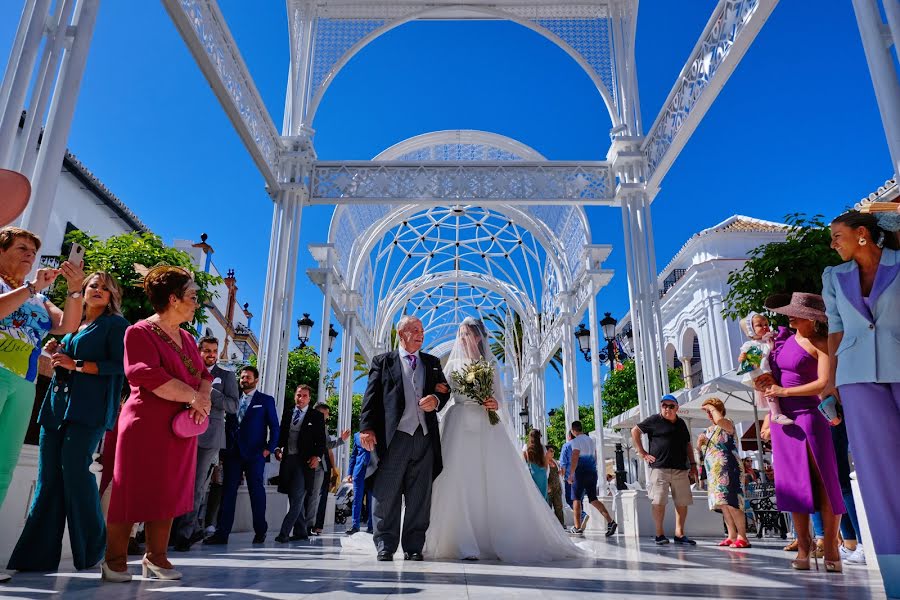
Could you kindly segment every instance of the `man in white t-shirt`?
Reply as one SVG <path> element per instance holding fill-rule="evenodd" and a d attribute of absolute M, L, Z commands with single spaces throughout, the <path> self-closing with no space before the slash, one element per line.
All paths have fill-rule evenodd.
<path fill-rule="evenodd" d="M 581 516 L 582 504 L 582 499 L 586 493 L 590 504 L 600 512 L 607 521 L 606 537 L 613 536 L 618 526 L 603 504 L 599 501 L 597 493 L 598 487 L 598 473 L 596 459 L 596 450 L 593 440 L 583 432 L 581 421 L 572 421 L 571 430 L 574 436 L 571 442 L 572 454 L 568 480 L 572 487 L 573 509 L 575 525 L 569 532 L 577 535 L 583 533 L 584 527 Z"/>

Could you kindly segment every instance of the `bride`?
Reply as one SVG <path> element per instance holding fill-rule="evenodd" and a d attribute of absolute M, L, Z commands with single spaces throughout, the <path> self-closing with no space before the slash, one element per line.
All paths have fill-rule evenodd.
<path fill-rule="evenodd" d="M 503 409 L 502 390 L 496 363 L 489 348 L 486 328 L 480 320 L 468 316 L 461 324 L 445 370 L 448 381 L 452 382 L 451 373 L 476 360 L 483 359 L 494 363 L 494 398 L 499 401 L 501 423 L 491 426 L 485 408 L 472 399 L 453 389 L 452 400 L 444 410 L 441 420 L 443 471 L 433 484 L 430 526 L 426 534 L 425 555 L 431 558 L 454 559 L 483 559 L 513 562 L 539 562 L 579 556 L 580 550 L 568 537 L 534 483 L 520 453 L 507 431 L 506 413 Z"/>

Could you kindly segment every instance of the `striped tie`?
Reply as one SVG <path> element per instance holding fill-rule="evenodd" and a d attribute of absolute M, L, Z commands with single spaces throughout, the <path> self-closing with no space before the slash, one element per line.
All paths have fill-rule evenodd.
<path fill-rule="evenodd" d="M 299 423 L 301 417 L 301 413 L 299 409 L 295 408 L 293 412 L 292 425 L 295 426 Z"/>
<path fill-rule="evenodd" d="M 241 403 L 237 416 L 238 423 L 240 424 L 245 415 L 250 403 L 249 398 L 245 396 L 242 398 Z"/>

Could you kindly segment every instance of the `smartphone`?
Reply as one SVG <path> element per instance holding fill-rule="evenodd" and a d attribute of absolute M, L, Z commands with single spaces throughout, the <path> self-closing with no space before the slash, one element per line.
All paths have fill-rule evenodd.
<path fill-rule="evenodd" d="M 72 243 L 69 255 L 67 260 L 72 265 L 77 267 L 82 265 L 85 253 L 85 247 L 78 243 Z"/>
<path fill-rule="evenodd" d="M 839 425 L 842 419 L 839 414 L 838 407 L 839 406 L 837 400 L 834 395 L 829 395 L 819 404 L 818 409 L 825 419 L 833 426 Z"/>

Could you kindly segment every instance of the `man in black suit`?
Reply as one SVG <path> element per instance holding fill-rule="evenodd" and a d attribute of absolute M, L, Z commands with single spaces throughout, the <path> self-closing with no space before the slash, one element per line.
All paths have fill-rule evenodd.
<path fill-rule="evenodd" d="M 308 494 L 319 493 L 314 488 L 315 471 L 326 446 L 326 431 L 324 415 L 319 411 L 310 408 L 311 387 L 301 384 L 295 389 L 295 407 L 286 407 L 282 417 L 278 447 L 275 451 L 275 458 L 280 461 L 278 492 L 289 495 L 289 509 L 283 520 L 279 534 L 274 540 L 280 543 L 308 539 L 307 520 L 304 513 L 305 499 Z"/>
<path fill-rule="evenodd" d="M 424 338 L 424 329 L 419 318 L 407 315 L 398 322 L 399 349 L 373 358 L 360 416 L 360 442 L 366 450 L 372 451 L 367 477 L 372 486 L 374 537 L 379 561 L 390 561 L 401 542 L 406 560 L 421 560 L 426 531 L 430 521 L 432 483 L 442 469 L 440 438 L 436 410 L 440 410 L 449 399 L 449 390 L 438 358 L 420 351 Z M 405 507 L 401 538 L 401 496 Z"/>

